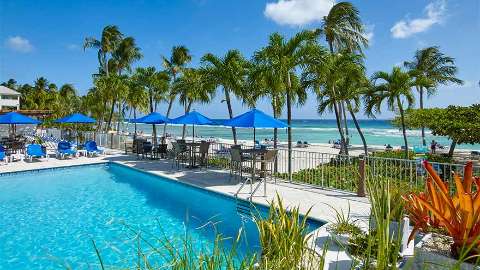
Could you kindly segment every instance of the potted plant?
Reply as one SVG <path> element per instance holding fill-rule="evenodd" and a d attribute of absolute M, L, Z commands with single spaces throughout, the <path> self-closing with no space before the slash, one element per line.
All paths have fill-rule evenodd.
<path fill-rule="evenodd" d="M 417 231 L 426 234 L 416 246 L 414 259 L 415 263 L 425 267 L 426 263 L 435 262 L 449 267 L 455 267 L 459 269 L 473 269 L 475 264 L 479 263 L 480 247 L 480 177 L 474 177 L 472 163 L 468 161 L 464 169 L 463 181 L 457 173 L 453 173 L 456 191 L 452 196 L 448 183 L 443 181 L 429 163 L 425 161 L 423 165 L 428 173 L 426 183 L 426 192 L 410 193 L 404 196 L 406 210 L 414 226 L 409 241 L 413 239 Z"/>
<path fill-rule="evenodd" d="M 350 214 L 350 206 L 349 204 L 347 213 L 338 210 L 331 206 L 329 206 L 335 213 L 335 220 L 328 225 L 326 229 L 330 234 L 334 241 L 342 247 L 346 247 L 350 238 L 355 235 L 362 233 L 361 229 L 357 224 L 358 221 L 351 219 Z"/>

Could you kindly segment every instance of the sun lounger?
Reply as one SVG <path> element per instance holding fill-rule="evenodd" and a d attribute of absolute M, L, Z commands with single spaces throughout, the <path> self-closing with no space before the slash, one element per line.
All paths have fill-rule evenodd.
<path fill-rule="evenodd" d="M 102 154 L 104 153 L 104 150 L 99 148 L 96 143 L 95 141 L 87 141 L 85 144 L 85 150 L 87 151 L 87 155 L 90 156 L 92 156 Z"/>
<path fill-rule="evenodd" d="M 69 142 L 65 141 L 61 141 L 58 143 L 57 150 L 57 158 L 59 157 L 63 159 L 66 156 L 75 156 L 76 154 L 76 152 L 73 148 L 72 150 L 72 146 Z"/>
<path fill-rule="evenodd" d="M 43 150 L 41 145 L 39 144 L 29 144 L 31 145 L 27 145 L 26 152 L 26 156 L 25 156 L 31 163 L 33 160 L 33 158 L 40 158 L 44 157 L 47 158 L 47 155 L 45 151 Z"/>

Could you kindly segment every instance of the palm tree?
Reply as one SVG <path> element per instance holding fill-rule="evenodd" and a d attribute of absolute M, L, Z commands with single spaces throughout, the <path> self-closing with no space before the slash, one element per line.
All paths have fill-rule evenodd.
<path fill-rule="evenodd" d="M 115 50 L 122 39 L 122 34 L 119 30 L 117 26 L 113 25 L 109 25 L 104 28 L 102 32 L 101 39 L 99 40 L 94 37 L 87 37 L 84 42 L 83 49 L 90 48 L 94 48 L 98 50 L 97 56 L 99 63 L 99 75 L 104 74 L 108 76 L 109 72 L 109 67 L 108 69 L 109 61 L 109 53 L 111 57 L 111 55 Z"/>
<path fill-rule="evenodd" d="M 148 94 L 145 90 L 144 87 L 135 80 L 132 77 L 129 81 L 129 90 L 126 98 L 126 102 L 128 106 L 133 112 L 133 118 L 136 119 L 137 117 L 137 111 L 144 112 L 148 112 Z M 135 121 L 134 126 L 134 133 L 136 137 L 137 131 L 137 125 Z"/>
<path fill-rule="evenodd" d="M 174 92 L 176 96 L 179 96 L 179 101 L 184 107 L 185 114 L 189 113 L 194 102 L 195 103 L 208 103 L 213 97 L 215 93 L 215 82 L 211 81 L 207 74 L 202 70 L 190 68 L 191 69 L 185 69 L 183 75 L 176 80 L 173 85 Z M 185 138 L 186 132 L 186 126 L 183 124 L 182 138 Z"/>
<path fill-rule="evenodd" d="M 463 81 L 455 77 L 458 70 L 455 64 L 454 58 L 447 56 L 440 52 L 439 47 L 435 46 L 417 50 L 413 60 L 404 62 L 404 66 L 410 71 L 411 76 L 413 76 L 417 83 L 415 86 L 419 94 L 419 103 L 420 109 L 424 109 L 424 96 L 426 90 L 427 96 L 429 97 L 435 94 L 439 85 L 444 85 L 450 83 L 459 84 L 463 84 Z M 425 134 L 425 129 L 423 126 L 421 129 L 422 138 L 422 142 L 424 146 L 426 145 Z M 431 80 L 431 87 L 425 88 L 423 85 L 425 80 Z"/>
<path fill-rule="evenodd" d="M 148 95 L 149 105 L 149 109 L 150 113 L 154 112 L 156 104 L 158 97 L 163 96 L 167 93 L 170 79 L 169 75 L 163 71 L 157 72 L 155 67 L 149 67 L 145 68 L 137 68 L 133 76 L 133 80 L 140 86 L 147 91 Z M 157 134 L 155 125 L 152 125 L 154 141 L 154 145 L 155 147 L 157 142 L 156 140 Z"/>
<path fill-rule="evenodd" d="M 359 12 L 354 5 L 348 2 L 339 2 L 332 7 L 327 15 L 323 19 L 320 30 L 324 35 L 331 54 L 342 51 L 355 52 L 362 54 L 363 48 L 368 46 L 368 40 L 365 36 L 363 24 L 359 15 Z M 338 105 L 340 112 L 338 115 L 340 123 L 344 126 L 346 135 L 345 143 L 348 143 L 348 128 L 344 105 L 342 101 Z M 333 91 L 335 91 L 335 86 L 333 86 Z"/>
<path fill-rule="evenodd" d="M 120 77 L 123 71 L 131 71 L 131 64 L 137 60 L 141 59 L 142 55 L 140 51 L 140 48 L 136 46 L 135 39 L 132 37 L 128 37 L 121 40 L 118 45 L 113 52 L 110 67 L 111 70 L 117 72 Z M 120 95 L 123 93 L 119 93 L 113 101 L 112 101 L 109 119 L 108 120 L 107 129 L 109 129 L 116 104 L 118 103 L 118 112 L 120 119 L 122 116 L 122 111 L 121 107 L 123 102 L 122 103 L 121 97 L 126 95 Z M 118 121 L 117 126 L 117 133 L 120 132 L 120 121 Z"/>
<path fill-rule="evenodd" d="M 391 73 L 381 71 L 373 74 L 371 79 L 373 83 L 373 86 L 366 98 L 367 113 L 371 115 L 375 112 L 380 112 L 381 105 L 385 102 L 389 110 L 393 112 L 398 111 L 400 115 L 405 151 L 405 159 L 408 159 L 408 144 L 407 140 L 404 113 L 405 109 L 413 108 L 415 101 L 414 95 L 411 89 L 416 83 L 412 77 L 410 76 L 408 72 L 404 72 L 400 67 L 394 67 Z M 405 101 L 407 107 L 404 106 L 403 101 Z"/>
<path fill-rule="evenodd" d="M 58 103 L 57 110 L 56 111 L 60 114 L 57 116 L 62 117 L 72 113 L 76 112 L 79 107 L 79 100 L 77 96 L 76 91 L 73 85 L 71 84 L 65 84 L 63 85 L 62 85 L 58 93 L 59 105 Z"/>
<path fill-rule="evenodd" d="M 248 62 L 241 54 L 238 50 L 229 50 L 224 57 L 218 57 L 210 53 L 208 53 L 202 57 L 201 61 L 203 65 L 203 68 L 210 80 L 215 83 L 215 86 L 222 86 L 230 119 L 233 118 L 233 112 L 231 104 L 231 93 L 243 100 L 244 93 L 242 92 L 248 69 Z M 235 128 L 232 126 L 232 133 L 235 145 L 237 143 L 237 137 Z"/>
<path fill-rule="evenodd" d="M 283 85 L 284 86 L 287 110 L 288 134 L 288 162 L 289 180 L 291 180 L 292 170 L 291 164 L 292 156 L 292 131 L 291 127 L 292 107 L 295 101 L 299 104 L 303 104 L 306 99 L 306 91 L 300 85 L 296 72 L 299 67 L 305 64 L 305 59 L 309 48 L 308 44 L 314 42 L 318 35 L 318 31 L 303 31 L 298 33 L 287 41 L 282 35 L 275 33 L 270 36 L 268 45 L 255 53 L 255 58 L 262 62 L 270 62 L 273 66 Z"/>
<path fill-rule="evenodd" d="M 188 49 L 184 46 L 173 46 L 172 49 L 170 58 L 168 59 L 162 55 L 163 65 L 166 70 L 171 77 L 172 83 L 176 81 L 177 75 L 181 73 L 185 67 L 187 63 L 191 61 L 192 57 Z M 166 115 L 167 119 L 170 115 L 171 109 L 176 96 L 174 95 L 174 91 L 171 85 L 170 90 L 168 104 Z M 163 135 L 165 138 L 166 130 L 166 124 L 164 126 Z"/>

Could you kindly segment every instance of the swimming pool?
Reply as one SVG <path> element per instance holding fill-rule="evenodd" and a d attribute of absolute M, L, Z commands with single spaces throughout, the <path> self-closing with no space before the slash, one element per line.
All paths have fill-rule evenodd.
<path fill-rule="evenodd" d="M 187 234 L 198 250 L 213 246 L 216 231 L 226 237 L 235 237 L 242 225 L 245 231 L 240 248 L 240 253 L 259 251 L 258 237 L 255 226 L 249 218 L 238 212 L 236 200 L 230 197 L 174 181 L 113 163 L 107 163 L 0 175 L 0 269 L 52 269 L 70 267 L 74 269 L 85 269 L 98 266 L 98 259 L 92 243 L 92 239 L 100 251 L 104 262 L 109 265 L 125 266 L 135 258 L 137 243 L 134 236 L 139 231 L 146 239 L 155 239 L 150 233 L 158 237 L 165 237 L 170 240 L 183 239 Z M 314 220 L 309 220 L 310 229 L 314 229 L 324 224 Z M 255 205 L 263 213 L 269 211 L 266 207 Z"/>

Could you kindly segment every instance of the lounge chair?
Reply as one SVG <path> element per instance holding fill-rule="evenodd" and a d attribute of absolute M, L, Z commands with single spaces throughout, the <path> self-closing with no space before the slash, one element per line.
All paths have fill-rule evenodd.
<path fill-rule="evenodd" d="M 71 143 L 70 143 L 66 141 L 61 141 L 58 143 L 57 150 L 57 158 L 59 157 L 62 159 L 66 157 L 64 156 L 75 156 L 76 154 L 76 152 L 72 147 Z"/>
<path fill-rule="evenodd" d="M 296 147 L 301 148 L 303 148 L 303 144 L 302 141 L 297 141 Z"/>
<path fill-rule="evenodd" d="M 3 145 L 0 145 L 0 159 L 4 161 L 4 163 L 8 163 L 8 157 L 6 155 L 6 151 Z"/>
<path fill-rule="evenodd" d="M 41 145 L 39 144 L 28 144 L 26 150 L 26 157 L 31 163 L 33 160 L 33 158 L 40 158 L 44 157 L 47 158 L 47 155 L 45 151 L 43 150 Z"/>
<path fill-rule="evenodd" d="M 87 156 L 92 156 L 92 157 L 96 155 L 102 154 L 104 153 L 103 149 L 99 149 L 95 141 L 87 141 L 85 144 L 85 149 L 87 152 Z"/>

